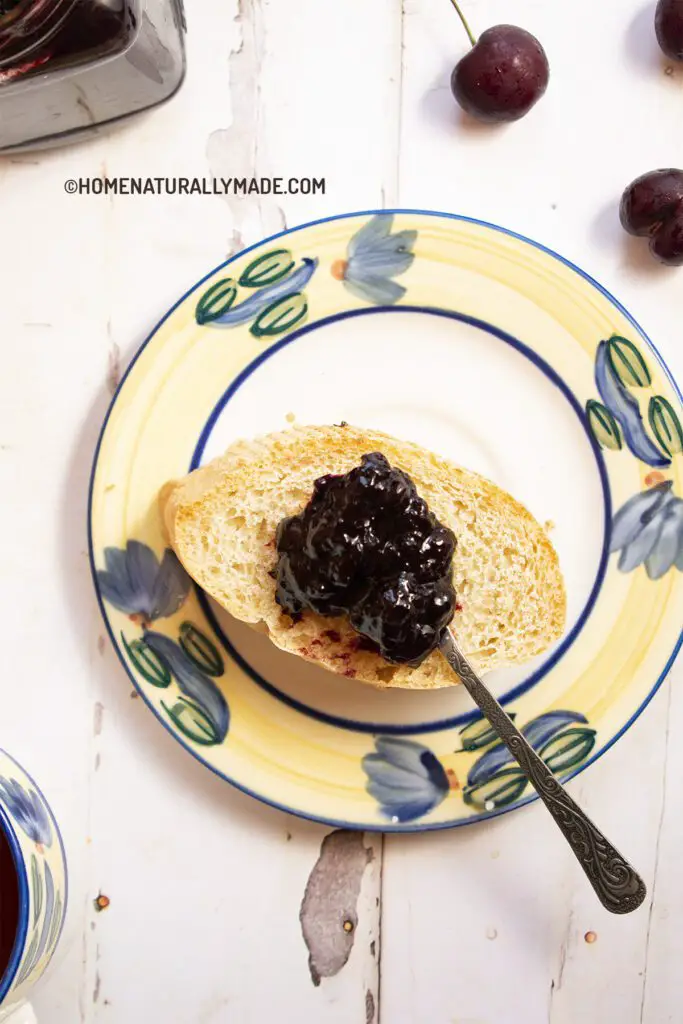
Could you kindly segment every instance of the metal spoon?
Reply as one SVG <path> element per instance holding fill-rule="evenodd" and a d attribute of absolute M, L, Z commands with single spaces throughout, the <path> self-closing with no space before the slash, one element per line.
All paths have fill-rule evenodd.
<path fill-rule="evenodd" d="M 642 904 L 647 892 L 644 882 L 622 855 L 615 849 L 562 787 L 544 762 L 520 732 L 461 652 L 452 633 L 448 630 L 440 646 L 441 652 L 467 689 L 470 695 L 493 727 L 541 798 L 571 847 L 602 904 L 612 913 L 623 914 L 634 911 Z"/>

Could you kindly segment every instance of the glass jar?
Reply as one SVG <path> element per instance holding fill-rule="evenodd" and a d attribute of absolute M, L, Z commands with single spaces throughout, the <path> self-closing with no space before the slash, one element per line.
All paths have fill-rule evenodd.
<path fill-rule="evenodd" d="M 55 145 L 94 131 L 105 124 L 156 105 L 171 97 L 181 84 L 185 71 L 183 0 L 0 0 L 0 152 Z"/>

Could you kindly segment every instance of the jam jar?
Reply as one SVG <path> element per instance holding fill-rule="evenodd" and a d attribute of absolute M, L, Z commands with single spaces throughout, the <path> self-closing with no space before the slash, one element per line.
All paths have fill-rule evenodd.
<path fill-rule="evenodd" d="M 58 145 L 169 99 L 181 85 L 185 69 L 184 34 L 185 28 L 182 0 L 0 0 L 0 152 Z"/>

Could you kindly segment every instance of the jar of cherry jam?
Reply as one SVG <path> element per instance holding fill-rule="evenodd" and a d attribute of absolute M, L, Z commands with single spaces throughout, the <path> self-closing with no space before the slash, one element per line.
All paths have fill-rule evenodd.
<path fill-rule="evenodd" d="M 62 144 L 111 122 L 156 105 L 171 97 L 181 84 L 185 71 L 183 0 L 0 0 L 0 152 Z"/>

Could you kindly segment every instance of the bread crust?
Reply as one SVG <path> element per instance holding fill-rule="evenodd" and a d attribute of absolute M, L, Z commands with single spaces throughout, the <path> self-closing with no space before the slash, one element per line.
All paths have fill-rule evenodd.
<path fill-rule="evenodd" d="M 490 481 L 420 447 L 379 433 L 346 425 L 295 428 L 255 440 L 237 442 L 216 460 L 161 489 L 160 506 L 168 540 L 191 577 L 234 617 L 266 631 L 275 646 L 344 676 L 381 687 L 429 689 L 453 685 L 456 679 L 439 652 L 434 652 L 417 668 L 390 665 L 377 654 L 358 648 L 358 637 L 345 618 L 325 618 L 309 611 L 296 623 L 277 606 L 271 573 L 277 561 L 274 538 L 278 521 L 301 510 L 309 500 L 314 480 L 323 474 L 349 472 L 367 452 L 382 451 L 391 464 L 407 472 L 435 515 L 455 532 L 458 542 L 452 568 L 459 606 L 452 625 L 464 650 L 480 671 L 525 662 L 542 653 L 562 635 L 566 616 L 566 596 L 557 554 L 543 528 L 525 507 Z"/>

